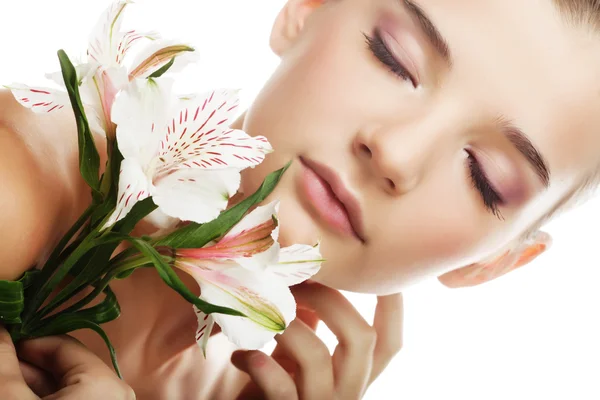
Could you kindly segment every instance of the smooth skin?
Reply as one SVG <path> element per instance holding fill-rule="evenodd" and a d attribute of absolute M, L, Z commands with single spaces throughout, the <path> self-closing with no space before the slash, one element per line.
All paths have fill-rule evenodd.
<path fill-rule="evenodd" d="M 108 366 L 82 344 L 68 336 L 48 337 L 20 342 L 17 350 L 5 328 L 0 326 L 0 397 L 4 400 L 77 400 L 85 399 L 90 400 L 136 400 L 134 392 L 126 383 L 120 380 Z"/>
<path fill-rule="evenodd" d="M 105 326 L 118 352 L 124 376 L 140 399 L 187 398 L 195 392 L 198 398 L 233 399 L 251 381 L 273 399 L 280 389 L 306 400 L 323 393 L 338 398 L 360 398 L 374 371 L 378 373 L 398 348 L 396 339 L 401 336 L 401 312 L 386 311 L 387 300 L 398 305 L 399 291 L 424 279 L 436 277 L 449 288 L 483 284 L 529 263 L 548 248 L 550 236 L 536 229 L 536 222 L 569 198 L 598 167 L 600 110 L 600 40 L 588 31 L 565 23 L 550 0 L 416 0 L 445 38 L 453 60 L 445 62 L 402 0 L 287 0 L 274 24 L 269 45 L 282 61 L 247 112 L 234 125 L 253 135 L 265 135 L 276 149 L 257 169 L 243 171 L 242 194 L 249 195 L 267 174 L 291 160 L 295 161 L 269 200 L 280 198 L 281 244 L 320 242 L 326 262 L 314 279 L 337 299 L 307 306 L 338 335 L 340 346 L 329 359 L 311 328 L 313 321 L 296 322 L 278 339 L 278 349 L 271 359 L 255 352 L 234 354 L 236 369 L 229 364 L 230 349 L 213 338 L 206 362 L 193 340 L 196 322 L 188 304 L 164 285 L 152 270 L 139 271 L 113 287 L 122 307 L 122 318 Z M 31 266 L 40 262 L 91 199 L 78 173 L 76 135 L 70 112 L 34 115 L 16 104 L 8 92 L 0 93 L 0 176 L 4 189 L 0 195 L 0 278 L 14 279 Z M 309 157 L 335 170 L 360 203 L 363 212 L 366 242 L 339 234 L 318 217 L 297 184 L 302 172 L 299 156 Z M 417 85 L 396 75 L 371 53 L 364 38 L 377 28 L 386 30 L 399 47 L 399 56 L 418 79 Z M 502 132 L 500 120 L 521 127 L 549 166 L 548 188 Z M 486 174 L 506 199 L 499 207 L 503 219 L 488 210 L 469 177 L 467 149 L 477 154 Z M 397 297 L 380 298 L 380 316 L 371 327 L 340 299 L 337 289 Z M 94 334 L 81 331 L 73 334 L 109 365 L 106 347 Z M 305 285 L 310 297 L 329 299 L 319 286 Z M 297 365 L 291 381 L 273 362 L 280 359 L 282 367 Z M 265 379 L 265 371 L 277 372 L 278 379 Z M 305 343 L 300 352 L 294 343 Z M 196 284 L 183 276 L 192 288 Z"/>
<path fill-rule="evenodd" d="M 342 294 L 330 288 L 315 283 L 296 287 L 293 292 L 299 304 L 299 318 L 292 322 L 285 333 L 275 338 L 278 344 L 271 357 L 259 351 L 238 351 L 232 354 L 232 363 L 250 376 L 253 381 L 245 386 L 239 399 L 254 399 L 265 398 L 270 400 L 321 399 L 361 399 L 368 387 L 379 375 L 402 347 L 403 298 L 401 294 L 378 297 L 373 325 L 369 325 Z M 339 343 L 331 357 L 328 349 L 314 331 L 319 320 L 323 321 L 336 337 Z"/>

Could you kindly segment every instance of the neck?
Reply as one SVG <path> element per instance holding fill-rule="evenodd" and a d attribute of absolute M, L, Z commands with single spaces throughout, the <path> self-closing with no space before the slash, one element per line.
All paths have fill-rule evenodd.
<path fill-rule="evenodd" d="M 137 269 L 128 279 L 112 281 L 111 286 L 121 306 L 121 317 L 102 326 L 117 352 L 119 364 L 124 374 L 128 371 L 151 373 L 159 370 L 173 361 L 186 351 L 197 347 L 195 343 L 195 333 L 197 326 L 196 316 L 190 304 L 163 282 L 153 268 Z M 94 331 L 75 331 L 72 335 L 81 341 L 110 365 L 110 357 L 105 344 Z M 197 288 L 196 282 L 189 276 L 177 273 L 189 289 Z"/>

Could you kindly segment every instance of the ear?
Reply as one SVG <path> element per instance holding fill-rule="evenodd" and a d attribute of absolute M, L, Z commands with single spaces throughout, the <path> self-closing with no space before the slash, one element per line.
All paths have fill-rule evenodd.
<path fill-rule="evenodd" d="M 274 53 L 280 56 L 291 46 L 304 27 L 304 23 L 308 16 L 327 0 L 288 0 L 276 19 L 271 33 L 270 42 L 270 46 Z"/>
<path fill-rule="evenodd" d="M 491 260 L 473 264 L 447 273 L 437 278 L 441 283 L 450 288 L 454 288 L 475 286 L 498 278 L 527 264 L 546 251 L 550 246 L 552 242 L 551 236 L 547 233 L 542 231 L 537 231 L 533 236 L 526 241 L 518 244 L 513 248 L 504 252 L 502 255 Z"/>

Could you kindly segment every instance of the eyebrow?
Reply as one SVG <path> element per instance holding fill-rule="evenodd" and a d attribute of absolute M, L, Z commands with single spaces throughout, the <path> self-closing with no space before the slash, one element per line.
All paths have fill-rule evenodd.
<path fill-rule="evenodd" d="M 511 143 L 524 157 L 534 170 L 545 188 L 549 187 L 550 177 L 550 170 L 547 163 L 541 153 L 534 145 L 523 131 L 514 125 L 509 121 L 502 117 L 498 119 L 498 124 L 504 135 Z"/>
<path fill-rule="evenodd" d="M 435 49 L 450 67 L 453 63 L 453 59 L 447 42 L 428 16 L 422 8 L 410 0 L 399 0 L 404 4 L 408 11 L 419 24 L 422 30 Z"/>

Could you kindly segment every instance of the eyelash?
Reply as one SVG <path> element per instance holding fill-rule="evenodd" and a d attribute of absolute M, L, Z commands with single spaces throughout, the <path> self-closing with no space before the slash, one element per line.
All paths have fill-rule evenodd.
<path fill-rule="evenodd" d="M 363 33 L 370 51 L 378 58 L 380 62 L 390 69 L 390 71 L 404 80 L 410 82 L 414 88 L 418 88 L 418 82 L 406 68 L 399 62 L 395 58 L 385 44 L 380 34 L 379 30 L 375 29 L 373 36 Z"/>
<path fill-rule="evenodd" d="M 471 152 L 467 151 L 468 155 L 468 166 L 470 173 L 470 177 L 474 187 L 480 194 L 486 208 L 494 215 L 503 221 L 504 219 L 498 207 L 504 202 L 499 194 L 493 188 L 478 162 Z M 392 73 L 409 82 L 416 88 L 418 84 L 414 78 L 410 73 L 391 53 L 385 44 L 378 30 L 375 30 L 374 35 L 370 36 L 363 33 L 365 37 L 367 44 L 372 53 L 379 59 L 379 61 L 390 69 Z"/>
<path fill-rule="evenodd" d="M 474 187 L 480 194 L 483 200 L 485 207 L 493 214 L 500 219 L 505 220 L 498 207 L 504 203 L 501 197 L 493 188 L 485 174 L 476 159 L 470 151 L 466 150 L 468 157 L 468 166 L 470 173 L 470 177 Z"/>

